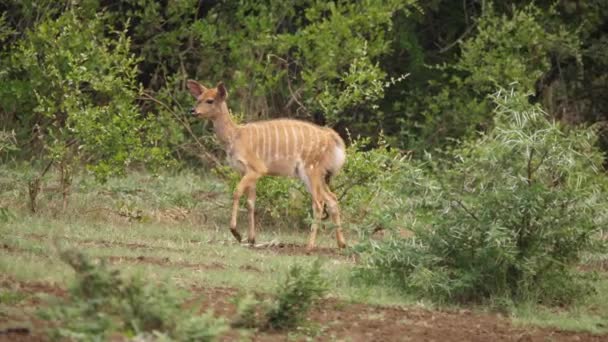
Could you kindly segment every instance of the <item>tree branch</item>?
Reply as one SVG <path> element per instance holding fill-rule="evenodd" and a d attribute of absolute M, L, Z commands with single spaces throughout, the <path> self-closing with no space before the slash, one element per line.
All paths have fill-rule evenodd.
<path fill-rule="evenodd" d="M 450 50 L 455 46 L 461 42 L 464 38 L 470 34 L 472 30 L 476 27 L 476 26 L 475 22 L 474 24 L 466 28 L 466 29 L 456 40 L 449 44 L 439 49 L 439 53 L 442 54 Z"/>
<path fill-rule="evenodd" d="M 156 103 L 160 105 L 164 108 L 175 117 L 178 122 L 184 127 L 201 149 L 203 154 L 217 166 L 221 166 L 222 164 L 217 158 L 207 151 L 205 146 L 198 138 L 194 133 L 188 123 L 184 121 L 182 117 L 173 111 L 168 105 L 149 94 L 144 92 L 140 98 L 140 99 L 144 100 L 148 100 Z"/>

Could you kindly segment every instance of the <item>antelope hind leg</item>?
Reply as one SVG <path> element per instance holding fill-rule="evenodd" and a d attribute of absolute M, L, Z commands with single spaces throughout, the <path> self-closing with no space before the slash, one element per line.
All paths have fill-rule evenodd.
<path fill-rule="evenodd" d="M 311 231 L 308 244 L 306 250 L 310 251 L 314 249 L 316 244 L 316 239 L 318 228 L 319 223 L 322 219 L 323 203 L 317 200 L 316 196 L 314 196 L 312 205 L 313 209 L 313 221 L 311 225 Z"/>
<path fill-rule="evenodd" d="M 346 248 L 346 243 L 342 231 L 340 210 L 337 198 L 329 189 L 326 185 L 323 189 L 325 201 L 329 215 L 335 227 L 336 237 L 337 244 L 338 248 Z"/>

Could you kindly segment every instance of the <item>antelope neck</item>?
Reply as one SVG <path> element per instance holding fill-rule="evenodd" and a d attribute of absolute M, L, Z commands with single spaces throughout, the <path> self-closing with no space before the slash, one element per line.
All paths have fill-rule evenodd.
<path fill-rule="evenodd" d="M 227 147 L 232 141 L 237 128 L 237 126 L 231 118 L 226 103 L 223 103 L 221 107 L 221 113 L 216 117 L 213 120 L 214 129 L 218 138 L 224 147 Z"/>

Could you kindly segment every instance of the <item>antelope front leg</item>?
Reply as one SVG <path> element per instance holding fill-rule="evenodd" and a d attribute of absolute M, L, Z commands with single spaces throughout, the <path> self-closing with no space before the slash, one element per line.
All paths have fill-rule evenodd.
<path fill-rule="evenodd" d="M 233 197 L 233 205 L 231 218 L 230 223 L 230 230 L 232 234 L 240 244 L 242 238 L 240 234 L 237 230 L 236 228 L 237 224 L 237 218 L 239 201 L 242 193 L 242 190 L 239 194 L 238 186 L 236 191 L 235 189 L 235 191 Z"/>
<path fill-rule="evenodd" d="M 248 172 L 244 176 L 238 184 L 234 192 L 233 197 L 233 203 L 231 219 L 230 224 L 230 230 L 233 235 L 240 243 L 242 239 L 240 233 L 236 230 L 237 224 L 237 217 L 238 213 L 239 201 L 245 190 L 254 185 L 255 190 L 255 182 L 260 177 L 256 173 Z"/>
<path fill-rule="evenodd" d="M 253 246 L 255 243 L 255 206 L 256 192 L 255 183 L 247 188 L 247 205 L 249 220 L 248 243 Z"/>

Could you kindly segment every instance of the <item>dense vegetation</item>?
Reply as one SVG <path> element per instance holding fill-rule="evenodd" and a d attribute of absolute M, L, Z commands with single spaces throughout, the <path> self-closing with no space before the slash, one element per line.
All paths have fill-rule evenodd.
<path fill-rule="evenodd" d="M 37 199 L 50 170 L 57 170 L 65 211 L 75 176 L 87 172 L 102 182 L 137 168 L 155 170 L 196 167 L 214 171 L 229 183 L 237 178 L 219 162 L 221 155 L 208 123 L 195 122 L 186 115 L 191 104 L 184 82 L 190 77 L 211 85 L 223 80 L 229 88 L 231 109 L 240 120 L 249 121 L 277 117 L 293 117 L 334 127 L 349 143 L 349 161 L 334 185 L 352 234 L 361 242 L 352 250 L 362 256 L 356 279 L 383 283 L 440 301 L 470 302 L 500 299 L 502 304 L 520 300 L 563 305 L 594 291 L 592 278 L 575 267 L 582 257 L 603 250 L 598 237 L 606 226 L 608 193 L 605 171 L 608 134 L 605 124 L 608 116 L 608 8 L 602 0 L 523 1 L 371 0 L 356 1 L 276 0 L 204 1 L 0 0 L 0 160 L 23 172 L 17 178 L 31 211 L 37 211 Z M 259 209 L 273 225 L 285 220 L 303 224 L 311 218 L 305 191 L 286 180 L 264 179 L 259 186 Z M 267 324 L 280 326 L 292 324 L 280 301 Z M 0 221 L 12 220 L 12 209 L 0 202 Z M 377 242 L 372 234 L 386 231 L 385 238 Z"/>

